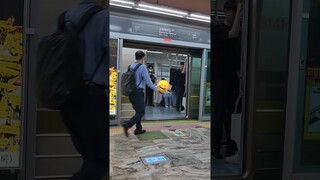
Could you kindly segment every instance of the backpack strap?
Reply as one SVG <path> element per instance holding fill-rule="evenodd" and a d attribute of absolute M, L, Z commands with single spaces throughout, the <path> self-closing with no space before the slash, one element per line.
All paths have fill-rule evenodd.
<path fill-rule="evenodd" d="M 141 65 L 143 64 L 139 63 L 134 67 L 136 68 L 132 69 L 129 67 L 132 65 L 129 65 L 127 71 L 133 70 L 132 71 L 134 72 L 138 69 L 140 65 Z"/>
<path fill-rule="evenodd" d="M 96 6 L 91 7 L 90 9 L 85 12 L 87 13 L 85 13 L 77 24 L 76 27 L 77 31 L 80 32 L 81 30 L 92 16 L 98 12 L 104 9 L 102 8 L 101 7 L 96 5 Z"/>
<path fill-rule="evenodd" d="M 133 70 L 133 72 L 137 72 L 135 71 L 143 64 L 139 63 L 138 63 Z"/>
<path fill-rule="evenodd" d="M 59 15 L 58 20 L 58 28 L 59 30 L 64 29 L 64 26 L 66 22 L 65 21 L 65 16 L 67 12 L 66 10 L 64 13 L 63 11 L 63 13 Z"/>
<path fill-rule="evenodd" d="M 98 12 L 104 9 L 99 6 L 95 5 L 85 12 L 85 13 L 77 24 L 76 27 L 77 31 L 80 32 L 85 25 L 92 16 Z M 96 74 L 98 69 L 102 63 L 104 58 L 105 53 L 106 55 L 105 50 L 101 57 L 96 67 L 89 80 L 90 83 Z"/>
<path fill-rule="evenodd" d="M 88 81 L 91 82 L 94 77 L 96 74 L 98 69 L 102 63 L 104 58 L 105 53 L 106 54 L 105 51 L 102 55 L 102 56 L 97 65 L 95 68 L 95 69 Z"/>
<path fill-rule="evenodd" d="M 80 32 L 85 25 L 92 16 L 96 13 L 104 9 L 99 6 L 95 5 L 85 12 L 83 16 L 81 17 L 80 21 L 76 24 L 75 29 L 76 27 L 77 32 Z M 60 15 L 58 19 L 58 28 L 61 29 L 63 28 L 65 23 L 67 22 L 65 16 L 68 11 L 69 10 L 67 10 Z"/>
<path fill-rule="evenodd" d="M 134 72 L 136 72 L 138 68 L 143 64 L 139 63 L 135 66 L 135 68 L 131 70 Z M 141 80 L 137 86 L 139 87 L 140 83 L 141 85 L 142 80 L 141 78 Z M 128 72 L 130 69 L 130 64 L 128 67 Z"/>

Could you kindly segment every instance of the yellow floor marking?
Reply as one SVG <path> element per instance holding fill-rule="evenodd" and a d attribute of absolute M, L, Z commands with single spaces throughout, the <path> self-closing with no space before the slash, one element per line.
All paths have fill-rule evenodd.
<path fill-rule="evenodd" d="M 193 121 L 174 121 L 175 122 L 171 121 L 173 122 L 162 122 L 146 123 L 148 124 L 143 123 L 141 124 L 150 125 L 161 125 L 174 124 L 178 124 L 185 125 L 186 122 L 190 123 L 191 122 Z M 112 134 L 119 134 L 123 133 L 123 128 L 120 126 L 112 126 L 111 128 L 110 126 L 109 133 Z M 203 123 L 199 123 L 199 126 L 202 126 L 206 128 L 210 128 L 211 126 L 210 122 L 207 122 Z"/>
<path fill-rule="evenodd" d="M 157 121 L 153 122 L 151 121 L 145 122 L 147 121 L 143 122 L 141 123 L 143 124 L 149 125 L 154 125 L 161 124 L 159 125 L 166 124 L 179 124 L 192 123 L 196 123 L 200 121 L 196 120 L 175 120 L 173 121 Z"/>
<path fill-rule="evenodd" d="M 210 128 L 211 126 L 211 124 L 209 123 L 204 123 L 206 124 L 202 124 L 200 125 L 206 128 Z"/>

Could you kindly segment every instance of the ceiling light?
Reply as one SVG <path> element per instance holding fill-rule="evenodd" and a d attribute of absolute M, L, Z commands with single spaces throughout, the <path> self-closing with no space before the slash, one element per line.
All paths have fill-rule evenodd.
<path fill-rule="evenodd" d="M 187 17 L 185 18 L 198 21 L 210 23 L 212 21 L 208 20 L 200 19 L 197 18 Z"/>
<path fill-rule="evenodd" d="M 149 53 L 159 54 L 163 54 L 163 52 L 155 51 L 146 51 Z"/>
<path fill-rule="evenodd" d="M 141 8 L 135 8 L 138 10 L 149 12 L 151 12 L 155 13 L 168 15 L 178 17 L 184 17 L 181 15 L 173 14 L 165 12 L 158 11 L 145 9 Z"/>
<path fill-rule="evenodd" d="M 126 8 L 132 9 L 132 6 L 123 5 L 119 4 L 110 3 L 110 5 L 115 6 Z"/>
<path fill-rule="evenodd" d="M 134 2 L 127 1 L 121 0 L 111 0 L 111 2 L 124 3 L 125 4 L 134 5 Z M 110 2 L 110 4 L 111 4 L 111 3 Z"/>
<path fill-rule="evenodd" d="M 187 14 L 187 12 L 185 12 L 177 10 L 173 10 L 171 9 L 158 7 L 149 5 L 142 4 L 138 4 L 139 7 L 147 8 L 161 11 L 172 13 L 178 14 L 186 16 Z"/>
<path fill-rule="evenodd" d="M 210 18 L 211 17 L 202 15 L 194 14 L 190 14 L 190 17 L 194 18 L 198 18 L 208 20 L 210 20 Z"/>

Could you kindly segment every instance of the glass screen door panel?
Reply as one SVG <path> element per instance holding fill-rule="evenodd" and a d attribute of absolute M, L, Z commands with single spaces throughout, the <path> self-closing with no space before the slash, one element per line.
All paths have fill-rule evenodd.
<path fill-rule="evenodd" d="M 296 146 L 294 156 L 294 172 L 298 173 L 313 172 L 320 172 L 320 94 L 320 53 L 319 49 L 320 45 L 320 23 L 319 25 L 320 17 L 320 3 L 316 1 L 303 0 L 303 8 L 301 30 L 301 39 L 300 54 L 302 61 L 299 72 L 299 83 L 298 106 L 296 128 L 297 133 L 296 137 Z"/>
<path fill-rule="evenodd" d="M 200 89 L 201 70 L 201 57 L 192 57 L 191 59 L 190 74 L 190 89 L 189 93 L 190 97 L 189 108 L 189 118 L 196 119 L 200 118 L 199 117 Z"/>
<path fill-rule="evenodd" d="M 206 49 L 204 49 L 203 52 L 203 54 L 201 66 L 201 75 L 200 94 L 199 120 L 202 121 L 209 121 L 211 116 L 211 80 L 211 54 L 210 50 Z"/>
<path fill-rule="evenodd" d="M 297 35 L 291 37 L 292 46 L 290 54 L 291 54 L 290 63 L 289 84 L 291 88 L 288 89 L 286 132 L 285 148 L 286 148 L 283 166 L 283 179 L 306 180 L 318 180 L 320 176 L 320 88 L 320 53 L 319 49 L 320 43 L 320 23 L 320 5 L 319 1 L 302 0 L 304 1 L 293 1 L 292 20 L 292 34 Z"/>

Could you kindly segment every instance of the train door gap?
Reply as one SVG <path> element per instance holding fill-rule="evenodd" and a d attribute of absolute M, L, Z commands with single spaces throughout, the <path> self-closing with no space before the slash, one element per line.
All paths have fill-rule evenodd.
<path fill-rule="evenodd" d="M 147 88 L 145 96 L 146 100 L 146 107 L 145 120 L 164 120 L 185 119 L 187 110 L 187 97 L 183 95 L 187 92 L 183 91 L 184 92 L 178 91 L 178 81 L 184 81 L 186 85 L 188 84 L 186 80 L 187 74 L 189 72 L 185 71 L 185 76 L 177 76 L 178 69 L 183 67 L 180 64 L 188 65 L 189 54 L 177 51 L 166 51 L 160 50 L 147 50 L 146 55 L 146 66 L 147 64 L 149 74 L 152 78 L 156 84 L 161 80 L 165 80 L 170 83 L 170 88 L 167 92 L 162 94 L 158 92 L 154 92 Z M 179 92 L 181 93 L 182 99 L 181 104 L 179 110 L 177 107 L 177 98 Z"/>
<path fill-rule="evenodd" d="M 189 99 L 187 90 L 188 91 L 190 84 L 188 81 L 189 72 L 188 69 L 191 63 L 190 62 L 195 51 L 198 53 L 202 50 L 191 48 L 193 47 L 187 48 L 175 47 L 144 43 L 138 42 L 124 41 L 122 49 L 122 72 L 126 71 L 126 67 L 133 62 L 135 57 L 134 54 L 136 51 L 141 50 L 146 53 L 145 62 L 146 67 L 154 66 L 151 71 L 155 77 L 155 84 L 163 78 L 168 81 L 172 83 L 172 78 L 174 73 L 179 67 L 179 65 L 182 61 L 186 67 L 185 82 L 185 93 L 183 93 L 182 103 L 183 107 L 179 113 L 175 108 L 174 102 L 166 107 L 165 104 L 163 95 L 158 92 L 151 92 L 152 97 L 149 90 L 145 89 L 145 98 L 146 108 L 145 112 L 144 121 L 152 121 L 175 120 L 185 120 L 188 116 L 189 107 L 188 106 Z M 175 97 L 175 93 L 171 91 L 171 100 Z M 129 105 L 127 101 L 122 101 L 121 103 L 124 107 L 124 102 Z M 149 95 L 152 100 L 149 104 Z M 128 115 L 126 119 L 130 118 Z M 128 112 L 124 112 L 125 115 Z M 124 111 L 128 111 L 127 109 Z"/>

